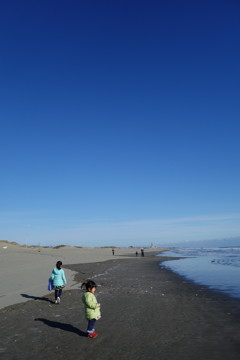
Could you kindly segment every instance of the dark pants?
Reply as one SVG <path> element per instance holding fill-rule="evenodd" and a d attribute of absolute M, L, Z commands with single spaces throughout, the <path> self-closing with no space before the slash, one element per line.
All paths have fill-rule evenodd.
<path fill-rule="evenodd" d="M 55 293 L 55 298 L 56 300 L 58 296 L 60 298 L 62 294 L 62 289 L 58 289 L 58 291 L 56 288 Z"/>
<path fill-rule="evenodd" d="M 92 319 L 88 321 L 88 325 L 87 332 L 90 333 L 94 330 L 94 326 L 95 326 L 96 319 Z"/>

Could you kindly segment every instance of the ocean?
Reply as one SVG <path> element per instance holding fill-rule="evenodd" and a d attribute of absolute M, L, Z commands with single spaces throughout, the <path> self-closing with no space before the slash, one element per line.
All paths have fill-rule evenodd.
<path fill-rule="evenodd" d="M 178 260 L 165 261 L 160 265 L 175 272 L 189 280 L 201 285 L 204 285 L 213 290 L 221 292 L 235 298 L 240 298 L 240 247 L 235 247 L 223 248 L 179 248 L 159 254 L 159 256 L 182 257 Z"/>

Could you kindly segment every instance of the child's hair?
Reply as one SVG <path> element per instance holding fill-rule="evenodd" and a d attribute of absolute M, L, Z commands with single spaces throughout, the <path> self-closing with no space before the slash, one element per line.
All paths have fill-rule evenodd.
<path fill-rule="evenodd" d="M 96 288 L 97 286 L 95 282 L 91 280 L 87 280 L 86 282 L 82 283 L 81 288 L 85 287 L 87 291 L 90 290 L 95 287 Z"/>
<path fill-rule="evenodd" d="M 62 263 L 61 261 L 57 261 L 56 266 L 59 271 L 61 269 Z"/>

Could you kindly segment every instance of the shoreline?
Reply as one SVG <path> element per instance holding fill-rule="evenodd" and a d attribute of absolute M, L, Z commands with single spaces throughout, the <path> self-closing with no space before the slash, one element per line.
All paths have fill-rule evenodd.
<path fill-rule="evenodd" d="M 130 357 L 134 360 L 149 359 L 175 360 L 180 359 L 188 360 L 192 359 L 199 360 L 207 359 L 216 360 L 239 360 L 240 348 L 239 332 L 240 328 L 240 309 L 239 302 L 222 296 L 191 282 L 186 282 L 182 277 L 159 265 L 163 257 L 158 258 L 147 253 L 144 258 L 115 258 L 105 262 L 78 264 L 71 264 L 66 266 L 76 272 L 76 280 L 80 282 L 87 278 L 94 278 L 98 285 L 96 296 L 101 305 L 102 317 L 96 325 L 96 329 L 99 333 L 99 337 L 93 341 L 85 337 L 86 322 L 81 301 L 82 292 L 76 289 L 64 290 L 62 301 L 60 306 L 52 304 L 53 293 L 47 295 L 28 302 L 10 306 L 0 310 L 0 325 L 2 336 L 0 342 L 1 355 L 3 360 L 16 359 L 37 359 L 47 358 L 51 360 L 56 358 L 73 360 L 79 357 L 83 360 L 94 357 L 100 360 L 121 360 Z"/>
<path fill-rule="evenodd" d="M 240 316 L 240 301 L 239 299 L 221 291 L 217 289 L 211 289 L 206 285 L 198 283 L 165 267 L 161 263 L 165 261 L 169 261 L 181 259 L 176 257 L 163 256 L 159 257 L 155 255 L 159 254 L 151 251 L 147 256 L 149 260 L 157 265 L 161 271 L 161 272 L 165 272 L 167 277 L 171 278 L 171 281 L 183 284 L 187 287 L 193 292 L 195 292 L 197 296 L 201 294 L 212 299 L 212 301 L 216 301 L 229 304 L 237 315 L 238 311 Z M 91 269 L 92 264 L 78 264 L 66 265 L 66 268 L 73 269 L 71 270 L 75 273 L 75 277 L 74 281 L 79 285 L 83 282 L 88 279 L 92 279 L 94 280 L 103 276 L 112 268 L 114 263 L 117 262 L 115 258 L 104 262 L 98 262 L 94 263 L 95 269 Z M 100 270 L 104 273 L 99 273 Z M 124 256 L 125 260 L 128 258 Z M 129 256 L 130 259 L 133 256 Z"/>

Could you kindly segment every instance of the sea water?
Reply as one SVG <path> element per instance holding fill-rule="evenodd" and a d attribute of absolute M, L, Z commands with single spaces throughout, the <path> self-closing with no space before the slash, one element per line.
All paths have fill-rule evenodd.
<path fill-rule="evenodd" d="M 183 248 L 175 249 L 159 254 L 159 256 L 180 257 L 182 258 L 177 260 L 164 261 L 161 265 L 196 283 L 205 285 L 211 289 L 219 291 L 236 298 L 240 298 L 240 247 L 230 247 L 228 248 Z"/>

